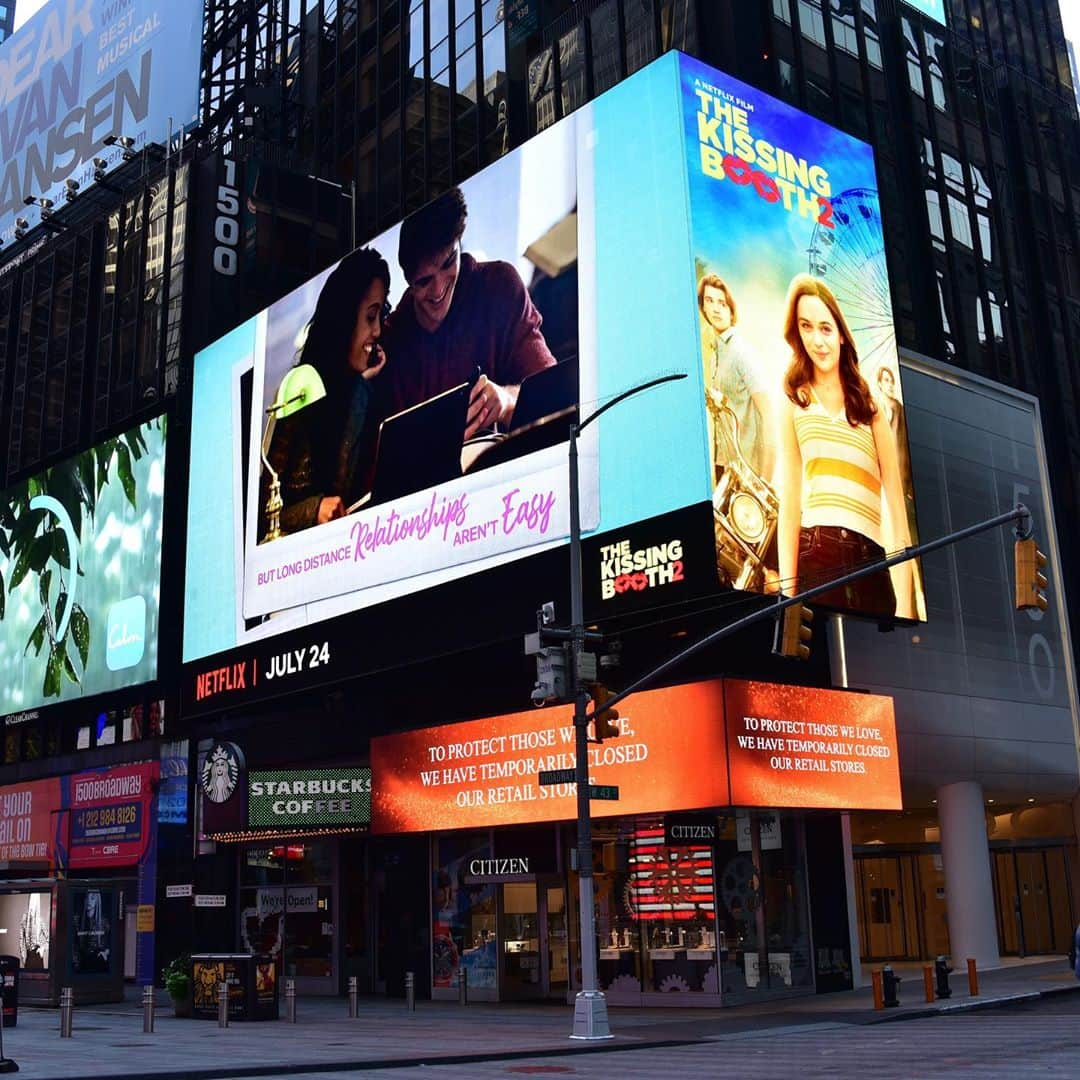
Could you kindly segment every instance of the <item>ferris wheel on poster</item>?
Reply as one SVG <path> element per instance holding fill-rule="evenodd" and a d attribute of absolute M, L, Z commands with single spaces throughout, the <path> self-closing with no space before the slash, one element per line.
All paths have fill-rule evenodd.
<path fill-rule="evenodd" d="M 896 364 L 896 340 L 891 303 L 878 191 L 866 188 L 853 188 L 840 193 L 832 199 L 834 229 L 815 223 L 808 251 L 809 272 L 827 283 L 835 295 L 854 337 L 863 376 L 870 381 L 880 364 Z"/>

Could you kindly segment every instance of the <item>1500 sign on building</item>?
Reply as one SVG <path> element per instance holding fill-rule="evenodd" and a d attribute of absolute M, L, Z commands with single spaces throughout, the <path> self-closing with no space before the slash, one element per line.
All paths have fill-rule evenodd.
<path fill-rule="evenodd" d="M 293 827 L 368 824 L 371 818 L 371 768 L 327 768 L 314 770 L 258 771 L 249 773 L 248 790 L 248 822 L 250 827 Z"/>

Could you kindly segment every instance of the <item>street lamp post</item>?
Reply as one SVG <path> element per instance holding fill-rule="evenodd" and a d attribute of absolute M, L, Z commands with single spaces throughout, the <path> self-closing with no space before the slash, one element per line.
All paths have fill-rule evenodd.
<path fill-rule="evenodd" d="M 645 382 L 617 395 L 579 423 L 571 425 L 569 439 L 570 588 L 571 594 L 571 685 L 574 703 L 575 761 L 577 800 L 577 839 L 582 987 L 575 999 L 574 1022 L 571 1039 L 596 1040 L 611 1038 L 605 996 L 598 986 L 592 846 L 588 766 L 588 694 L 581 676 L 581 661 L 584 650 L 585 636 L 582 574 L 579 474 L 577 439 L 583 429 L 607 410 L 629 397 L 663 383 L 687 378 L 686 373 L 674 373 Z"/>

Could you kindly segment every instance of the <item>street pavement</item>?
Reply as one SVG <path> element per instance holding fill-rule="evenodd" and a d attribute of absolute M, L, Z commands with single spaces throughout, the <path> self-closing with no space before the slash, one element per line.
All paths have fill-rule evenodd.
<path fill-rule="evenodd" d="M 572 1011 L 568 1006 L 468 1004 L 420 1002 L 410 1014 L 401 1000 L 361 999 L 361 1017 L 349 1020 L 344 999 L 301 999 L 296 1022 L 234 1023 L 220 1030 L 215 1022 L 174 1018 L 167 1006 L 159 1010 L 154 1034 L 143 1034 L 141 1010 L 135 1002 L 77 1008 L 72 1039 L 60 1039 L 57 1010 L 21 1009 L 17 1028 L 5 1030 L 5 1049 L 27 1077 L 104 1080 L 111 1077 L 194 1077 L 212 1080 L 257 1076 L 424 1076 L 437 1080 L 542 1074 L 605 1077 L 616 1075 L 691 1075 L 765 1078 L 799 1076 L 937 1077 L 960 1072 L 975 1076 L 1080 1075 L 1080 987 L 1063 958 L 980 973 L 980 998 L 967 996 L 965 980 L 953 975 L 954 996 L 947 1002 L 924 1003 L 921 979 L 904 978 L 900 1007 L 875 1013 L 868 989 L 725 1009 L 611 1008 L 612 1041 L 589 1044 L 571 1041 Z"/>

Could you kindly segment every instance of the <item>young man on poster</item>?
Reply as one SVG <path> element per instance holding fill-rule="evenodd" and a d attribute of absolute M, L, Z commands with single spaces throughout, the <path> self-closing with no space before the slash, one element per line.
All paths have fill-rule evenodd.
<path fill-rule="evenodd" d="M 738 333 L 736 304 L 725 282 L 717 274 L 709 274 L 701 279 L 698 288 L 698 307 L 711 331 L 712 343 L 711 358 L 707 348 L 706 360 L 709 364 L 708 387 L 725 397 L 738 423 L 738 445 L 744 459 L 762 478 L 771 483 L 775 461 L 771 405 L 763 371 Z M 720 431 L 714 434 L 715 475 L 714 482 L 719 480 L 727 456 Z"/>
<path fill-rule="evenodd" d="M 541 318 L 514 266 L 502 261 L 479 262 L 461 248 L 468 210 L 461 189 L 453 188 L 402 222 L 399 243 L 399 262 L 409 286 L 387 323 L 382 343 L 389 361 L 377 385 L 381 416 L 388 416 L 417 404 L 462 383 L 474 380 L 469 402 L 464 439 L 497 425 L 505 429 L 513 414 L 521 381 L 528 375 L 557 363 L 540 330 Z"/>

